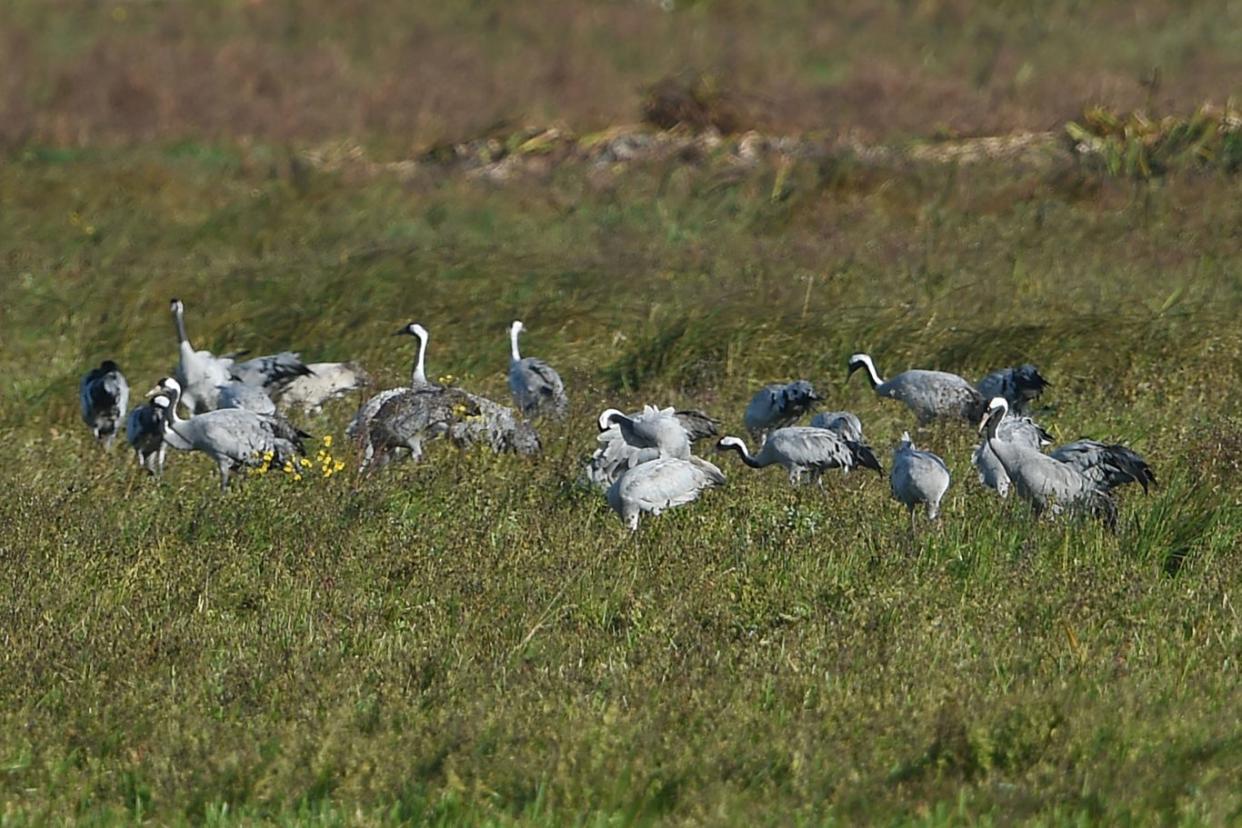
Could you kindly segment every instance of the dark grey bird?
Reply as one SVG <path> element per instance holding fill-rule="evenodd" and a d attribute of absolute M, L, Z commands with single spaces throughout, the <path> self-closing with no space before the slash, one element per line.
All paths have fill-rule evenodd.
<path fill-rule="evenodd" d="M 723 437 L 717 445 L 719 451 L 733 450 L 737 452 L 745 464 L 753 468 L 761 468 L 771 465 L 781 465 L 788 473 L 791 484 L 798 484 L 803 473 L 810 473 L 813 480 L 818 481 L 824 471 L 835 468 L 846 470 L 859 466 L 872 469 L 882 474 L 882 467 L 870 449 L 862 444 L 846 439 L 827 429 L 792 426 L 771 431 L 757 455 L 751 455 L 742 439 L 730 436 Z"/>
<path fill-rule="evenodd" d="M 976 388 L 960 376 L 946 372 L 916 369 L 903 372 L 886 381 L 880 377 L 870 356 L 862 352 L 851 356 L 848 362 L 849 375 L 864 368 L 877 396 L 895 399 L 904 403 L 916 416 L 920 425 L 924 425 L 938 418 L 959 418 L 975 423 L 986 409 L 985 399 Z"/>
<path fill-rule="evenodd" d="M 1029 416 L 1015 416 L 1011 414 L 1002 420 L 997 429 L 997 438 L 1002 441 L 1015 443 L 1037 451 L 1053 442 L 1051 436 Z M 1003 466 L 989 446 L 989 439 L 985 434 L 972 454 L 972 464 L 975 468 L 982 484 L 997 491 L 1002 498 L 1007 497 L 1011 484 Z"/>
<path fill-rule="evenodd" d="M 719 468 L 707 461 L 697 457 L 687 458 L 658 457 L 627 470 L 608 489 L 606 494 L 607 502 L 631 531 L 637 530 L 641 514 L 658 515 L 668 509 L 693 502 L 707 489 L 723 485 L 726 479 Z"/>
<path fill-rule="evenodd" d="M 164 433 L 166 415 L 171 409 L 171 401 L 165 396 L 158 394 L 155 398 L 132 410 L 127 419 L 127 441 L 134 450 L 137 463 L 150 474 L 157 477 L 162 474 L 165 459 L 166 443 Z"/>
<path fill-rule="evenodd" d="M 165 403 L 161 405 L 150 399 L 144 404 L 133 409 L 129 414 L 126 421 L 126 431 L 127 441 L 134 450 L 136 460 L 140 466 L 153 476 L 160 476 L 164 465 L 166 447 L 164 424 L 170 403 L 168 397 L 163 397 Z"/>
<path fill-rule="evenodd" d="M 744 414 L 744 425 L 754 439 L 762 441 L 770 431 L 792 425 L 823 399 L 808 380 L 800 380 L 785 384 L 770 384 L 759 390 L 748 404 Z"/>
<path fill-rule="evenodd" d="M 906 506 L 909 514 L 912 533 L 915 527 L 914 510 L 918 504 L 925 504 L 928 520 L 935 520 L 939 514 L 941 500 L 951 483 L 951 475 L 943 459 L 930 451 L 918 450 L 914 445 L 908 433 L 903 433 L 900 443 L 894 450 L 893 464 L 890 473 L 890 487 L 893 498 Z"/>
<path fill-rule="evenodd" d="M 363 452 L 362 465 L 367 467 L 375 451 L 371 441 L 371 424 L 373 419 L 385 403 L 397 396 L 412 389 L 418 389 L 429 385 L 425 371 L 425 360 L 429 337 L 427 330 L 416 322 L 411 322 L 396 332 L 394 336 L 410 335 L 418 341 L 418 351 L 411 370 L 411 377 L 409 386 L 382 390 L 370 397 L 359 409 L 347 427 L 346 433 L 349 438 L 360 444 Z"/>
<path fill-rule="evenodd" d="M 523 358 L 519 353 L 518 335 L 526 329 L 521 321 L 515 320 L 509 328 L 511 349 L 508 384 L 516 406 L 527 419 L 543 415 L 549 415 L 560 418 L 568 411 L 568 400 L 560 375 L 545 361 L 532 357 Z"/>
<path fill-rule="evenodd" d="M 992 399 L 979 425 L 980 431 L 986 434 L 989 446 L 1001 463 L 1018 496 L 1030 503 L 1037 516 L 1047 512 L 1054 515 L 1070 512 L 1083 512 L 1102 518 L 1112 527 L 1116 519 L 1116 503 L 1107 488 L 1087 476 L 1075 466 L 1041 452 L 1036 448 L 999 439 L 998 430 L 1008 412 L 1008 403 L 1002 396 Z"/>
<path fill-rule="evenodd" d="M 810 422 L 811 427 L 822 428 L 835 432 L 841 436 L 856 442 L 864 442 L 862 425 L 860 419 L 850 411 L 838 411 L 836 412 L 821 412 L 814 415 Z"/>
<path fill-rule="evenodd" d="M 996 370 L 983 377 L 976 386 L 985 401 L 998 396 L 1005 398 L 1014 414 L 1028 414 L 1030 405 L 1039 397 L 1044 389 L 1051 386 L 1034 365 L 1027 363 L 1019 366 Z"/>
<path fill-rule="evenodd" d="M 81 378 L 79 385 L 80 404 L 82 419 L 90 428 L 95 439 L 102 442 L 106 449 L 111 449 L 117 433 L 128 411 L 129 385 L 117 364 L 111 360 L 106 360 Z"/>

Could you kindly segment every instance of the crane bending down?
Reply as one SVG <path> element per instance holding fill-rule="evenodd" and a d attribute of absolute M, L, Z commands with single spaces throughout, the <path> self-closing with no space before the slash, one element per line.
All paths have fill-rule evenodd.
<path fill-rule="evenodd" d="M 183 420 L 176 415 L 177 397 L 182 389 L 174 378 L 164 378 L 159 385 L 162 393 L 152 400 L 161 415 L 161 423 L 166 442 L 178 450 L 203 452 L 216 463 L 221 475 L 221 489 L 227 490 L 230 474 L 246 467 L 259 467 L 267 460 L 279 466 L 296 460 L 298 455 L 305 455 L 303 439 L 310 436 L 276 417 L 258 414 L 242 409 L 224 409 L 208 412 Z"/>
<path fill-rule="evenodd" d="M 631 531 L 637 530 L 641 514 L 659 515 L 665 510 L 692 502 L 708 489 L 725 484 L 725 477 L 718 467 L 698 457 L 684 458 L 658 457 L 628 470 L 609 487 L 606 494 L 607 502 Z"/>
<path fill-rule="evenodd" d="M 787 427 L 770 432 L 763 446 L 756 455 L 751 455 L 742 439 L 730 436 L 722 437 L 717 446 L 719 451 L 735 450 L 745 464 L 753 468 L 763 468 L 770 465 L 779 465 L 787 470 L 791 484 L 798 484 L 803 473 L 809 472 L 814 480 L 819 481 L 823 471 L 835 468 L 846 470 L 858 466 L 870 468 L 882 474 L 882 467 L 869 448 L 857 442 L 843 438 L 831 430 L 809 427 Z"/>
<path fill-rule="evenodd" d="M 975 424 L 986 408 L 985 400 L 977 389 L 962 377 L 948 372 L 914 369 L 903 372 L 887 380 L 881 378 L 871 357 L 863 352 L 851 356 L 848 362 L 849 375 L 860 369 L 864 369 L 877 396 L 900 400 L 915 414 L 920 425 L 925 425 L 938 418 L 960 418 Z"/>

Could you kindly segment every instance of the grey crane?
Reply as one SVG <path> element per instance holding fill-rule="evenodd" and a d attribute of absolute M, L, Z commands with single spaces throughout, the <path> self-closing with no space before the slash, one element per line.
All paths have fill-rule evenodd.
<path fill-rule="evenodd" d="M 425 371 L 425 360 L 429 337 L 427 330 L 416 322 L 410 322 L 394 333 L 393 336 L 410 335 L 418 341 L 418 351 L 411 370 L 411 378 L 408 386 L 383 390 L 373 395 L 363 404 L 347 426 L 346 433 L 349 438 L 361 444 L 363 451 L 363 467 L 369 464 L 375 450 L 371 442 L 371 423 L 384 404 L 393 398 L 412 389 L 418 389 L 429 385 Z"/>
<path fill-rule="evenodd" d="M 189 341 L 184 321 L 184 303 L 175 297 L 170 303 L 178 340 L 179 360 L 175 375 L 181 389 L 180 400 L 192 414 L 212 410 L 216 407 L 219 387 L 231 381 L 233 360 L 228 357 L 218 357 L 206 350 L 195 350 Z"/>
<path fill-rule="evenodd" d="M 511 349 L 508 379 L 508 385 L 516 405 L 525 417 L 532 418 L 545 414 L 560 418 L 567 413 L 568 401 L 560 375 L 545 361 L 532 357 L 521 358 L 518 341 L 519 335 L 526 328 L 520 320 L 514 320 L 509 329 Z"/>
<path fill-rule="evenodd" d="M 351 362 L 323 363 L 308 363 L 309 374 L 296 377 L 285 387 L 279 398 L 280 409 L 287 411 L 295 407 L 300 407 L 303 413 L 309 415 L 318 414 L 326 403 L 367 387 L 372 383 L 369 375 L 358 364 Z"/>
<path fill-rule="evenodd" d="M 310 371 L 297 354 L 288 351 L 238 362 L 231 356 L 217 356 L 206 350 L 195 350 L 188 340 L 184 319 L 184 303 L 175 297 L 170 303 L 178 340 L 179 360 L 175 375 L 182 388 L 181 400 L 193 414 L 218 408 L 219 388 L 235 380 L 264 389 L 269 394 L 277 394 L 296 377 L 308 375 Z"/>
<path fill-rule="evenodd" d="M 658 457 L 627 470 L 611 484 L 606 493 L 607 502 L 631 531 L 636 531 L 642 514 L 659 515 L 665 510 L 693 502 L 707 489 L 723 485 L 726 479 L 718 467 L 698 457 L 687 458 Z"/>
<path fill-rule="evenodd" d="M 111 360 L 106 360 L 81 378 L 79 386 L 80 405 L 82 418 L 90 428 L 95 439 L 102 442 L 106 449 L 111 449 L 117 433 L 128 409 L 129 389 L 128 383 L 117 364 Z"/>
<path fill-rule="evenodd" d="M 848 362 L 849 375 L 864 368 L 877 396 L 895 399 L 904 403 L 916 416 L 920 425 L 925 425 L 937 418 L 959 418 L 976 423 L 986 408 L 985 399 L 976 388 L 960 376 L 948 372 L 914 369 L 903 372 L 886 381 L 880 377 L 871 357 L 863 352 L 851 356 Z"/>
<path fill-rule="evenodd" d="M 598 447 L 584 465 L 581 481 L 605 491 L 623 474 L 632 467 L 659 457 L 659 448 L 632 446 L 623 436 L 619 425 L 604 421 L 602 415 L 598 424 L 601 430 L 597 437 Z M 702 411 L 690 409 L 672 411 L 691 443 L 718 435 L 719 421 Z M 645 412 L 641 411 L 626 415 L 631 419 L 640 419 Z"/>
<path fill-rule="evenodd" d="M 997 432 L 1008 411 L 1008 403 L 1002 396 L 992 399 L 979 425 L 980 431 L 986 434 L 989 446 L 999 460 L 1019 497 L 1029 502 L 1037 516 L 1047 512 L 1056 515 L 1066 512 L 1085 512 L 1104 519 L 1110 527 L 1116 524 L 1116 503 L 1106 488 L 1088 477 L 1075 466 L 1041 452 L 1036 448 L 1000 439 Z"/>
<path fill-rule="evenodd" d="M 152 403 L 160 410 L 162 427 L 168 444 L 180 450 L 201 452 L 209 456 L 218 466 L 221 476 L 221 489 L 227 490 L 230 474 L 243 468 L 261 466 L 267 453 L 271 453 L 271 462 L 277 465 L 295 461 L 297 456 L 306 454 L 302 440 L 310 436 L 278 418 L 254 413 L 243 409 L 224 409 L 206 412 L 182 421 L 174 412 L 181 389 L 175 378 L 165 378 L 158 384 L 164 393 L 157 395 Z"/>
<path fill-rule="evenodd" d="M 1011 414 L 1002 420 L 997 429 L 997 438 L 1003 441 L 1016 443 L 1038 451 L 1043 447 L 1052 443 L 1051 436 L 1029 416 L 1015 416 Z M 982 484 L 997 491 L 1002 498 L 1007 497 L 1011 487 L 1010 481 L 1001 462 L 989 446 L 989 440 L 985 433 L 972 455 L 972 464 L 975 468 Z"/>
<path fill-rule="evenodd" d="M 1000 396 L 1006 399 L 1013 414 L 1027 414 L 1030 404 L 1039 397 L 1044 389 L 1051 386 L 1034 365 L 1029 363 L 1018 366 L 996 370 L 983 377 L 976 386 L 984 400 Z"/>
<path fill-rule="evenodd" d="M 847 411 L 839 411 L 835 412 L 821 412 L 814 415 L 810 422 L 810 427 L 821 428 L 836 432 L 840 436 L 860 443 L 864 441 L 862 425 L 860 420 L 854 413 Z"/>
<path fill-rule="evenodd" d="M 797 484 L 806 471 L 817 481 L 825 470 L 836 468 L 847 470 L 856 466 L 870 468 L 882 474 L 882 467 L 869 448 L 826 429 L 792 426 L 771 431 L 757 455 L 751 455 L 742 439 L 730 436 L 723 437 L 717 445 L 719 451 L 735 450 L 746 465 L 756 469 L 779 464 L 788 472 L 791 484 Z"/>
<path fill-rule="evenodd" d="M 911 531 L 915 529 L 914 508 L 919 504 L 925 504 L 928 520 L 934 520 L 939 516 L 940 502 L 950 485 L 951 475 L 943 459 L 933 452 L 916 449 L 908 432 L 902 434 L 901 441 L 894 450 L 893 463 L 890 472 L 890 487 L 893 498 L 906 506 L 910 517 Z"/>
<path fill-rule="evenodd" d="M 757 391 L 748 404 L 744 414 L 744 424 L 754 439 L 762 441 L 770 431 L 792 425 L 823 399 L 806 379 L 784 384 L 770 384 Z"/>

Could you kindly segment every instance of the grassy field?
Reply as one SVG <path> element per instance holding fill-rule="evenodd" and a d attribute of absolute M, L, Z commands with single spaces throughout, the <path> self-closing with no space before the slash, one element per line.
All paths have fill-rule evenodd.
<path fill-rule="evenodd" d="M 496 76 L 544 49 L 487 3 L 437 14 L 377 3 L 377 22 L 330 37 L 334 4 L 314 3 L 298 27 L 290 3 L 17 3 L 5 7 L 9 105 L 0 165 L 0 488 L 0 823 L 307 824 L 1235 824 L 1242 819 L 1242 553 L 1242 185 L 1215 167 L 1132 182 L 1076 162 L 877 165 L 847 154 L 750 166 L 670 158 L 609 169 L 572 162 L 499 185 L 432 168 L 408 179 L 294 165 L 292 146 L 350 136 L 393 156 L 485 124 L 504 106 L 586 127 L 637 117 L 640 87 L 679 65 L 636 70 L 669 39 L 687 38 L 711 69 L 725 32 L 747 95 L 795 102 L 878 69 L 850 52 L 851 75 L 820 74 L 797 56 L 848 38 L 806 3 L 789 6 L 806 38 L 782 42 L 778 20 L 747 25 L 747 3 L 696 3 L 669 16 L 644 3 L 586 3 L 574 17 L 568 60 L 599 60 L 610 72 L 569 72 L 588 91 L 560 98 L 520 73 L 454 108 L 435 99 L 373 119 L 293 97 L 269 130 L 245 87 L 230 118 L 204 103 L 200 121 L 171 114 L 149 129 L 123 112 L 125 97 L 57 98 L 48 79 L 138 77 L 174 102 L 187 79 L 158 61 L 195 58 L 179 41 L 235 48 L 281 67 L 326 51 L 352 70 L 318 77 L 340 103 L 372 80 L 400 103 L 405 86 L 383 86 L 420 42 L 397 37 L 398 23 L 496 50 Z M 1085 435 L 1128 443 L 1149 458 L 1161 486 L 1124 493 L 1116 534 L 1094 523 L 1040 523 L 979 485 L 969 464 L 974 432 L 947 424 L 924 435 L 955 474 L 940 526 L 911 540 L 904 511 L 874 473 L 829 478 L 824 491 L 720 457 L 729 484 L 628 534 L 597 494 L 574 485 L 600 409 L 646 402 L 703 406 L 737 434 L 746 400 L 765 382 L 804 377 L 862 419 L 883 463 L 911 416 L 844 370 L 853 351 L 869 350 L 883 372 L 939 367 L 971 377 L 1029 359 L 1052 381 L 1040 418 L 1061 441 Z M 411 319 L 431 329 L 428 372 L 504 400 L 508 321 L 525 320 L 524 350 L 559 367 L 572 397 L 572 417 L 542 430 L 545 453 L 535 460 L 433 447 L 425 462 L 359 478 L 342 431 L 358 399 L 301 423 L 351 467 L 341 476 L 247 479 L 223 496 L 207 459 L 177 453 L 159 482 L 141 474 L 126 451 L 100 451 L 77 416 L 77 379 L 104 357 L 118 360 L 138 393 L 172 368 L 177 354 L 167 300 L 182 297 L 194 345 L 218 351 L 296 348 L 309 360 L 358 359 L 384 388 L 407 380 L 412 342 L 390 334 Z M 1156 2 L 973 12 L 969 3 L 862 3 L 855 29 L 881 62 L 913 66 L 908 46 L 934 36 L 954 60 L 925 57 L 909 121 L 886 120 L 901 104 L 882 89 L 844 116 L 769 106 L 763 123 L 788 130 L 855 121 L 874 137 L 936 133 L 934 77 L 993 101 L 992 75 L 972 81 L 968 32 L 991 26 L 1003 43 L 997 65 L 1031 60 L 1042 96 L 1015 85 L 1006 110 L 950 129 L 1050 128 L 1079 113 L 1091 93 L 1044 78 L 1109 78 L 1162 54 L 1165 89 L 1221 101 L 1238 54 L 1232 4 L 1200 4 L 1184 15 Z M 1118 37 L 1081 55 L 1083 14 Z M 629 47 L 587 48 L 629 20 Z M 281 23 L 280 48 L 259 51 L 251 40 Z M 439 44 L 426 64 L 450 73 L 450 44 Z M 534 97 L 505 97 L 508 81 Z"/>

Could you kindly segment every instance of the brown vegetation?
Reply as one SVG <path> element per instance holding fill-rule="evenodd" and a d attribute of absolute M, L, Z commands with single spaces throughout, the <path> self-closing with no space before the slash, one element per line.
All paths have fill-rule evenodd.
<path fill-rule="evenodd" d="M 382 0 L 239 1 L 208 4 L 13 0 L 0 14 L 0 144 L 78 145 L 208 136 L 302 143 L 350 136 L 392 144 L 400 151 L 471 137 L 500 122 L 560 122 L 584 132 L 646 115 L 661 126 L 677 121 L 728 132 L 760 126 L 780 134 L 812 130 L 873 140 L 898 135 L 974 135 L 1053 129 L 1092 102 L 1118 108 L 1176 109 L 1229 95 L 1242 73 L 1242 52 L 1226 1 L 1203 3 L 1188 10 L 1169 2 L 1074 4 L 978 4 L 961 0 L 910 4 L 874 0 L 827 8 L 797 2 L 774 7 L 744 0 L 680 4 L 672 13 L 640 0 L 567 4 L 545 0 L 519 3 L 427 4 Z"/>

